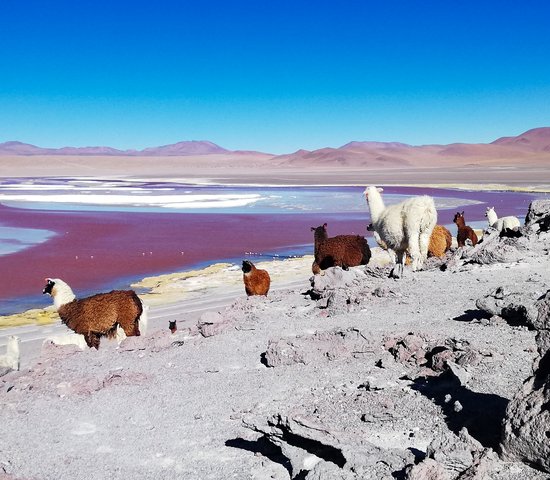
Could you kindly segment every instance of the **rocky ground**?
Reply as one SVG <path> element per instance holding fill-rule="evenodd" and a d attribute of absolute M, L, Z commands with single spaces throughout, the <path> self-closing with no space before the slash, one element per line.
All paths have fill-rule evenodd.
<path fill-rule="evenodd" d="M 548 349 L 550 345 L 550 263 L 549 202 L 537 201 L 519 238 L 508 238 L 491 231 L 480 245 L 452 251 L 444 261 L 431 259 L 422 272 L 406 271 L 403 279 L 388 279 L 389 267 L 356 267 L 349 270 L 331 269 L 311 281 L 305 278 L 302 287 L 276 291 L 267 297 L 242 297 L 224 311 L 204 313 L 197 324 L 181 320 L 174 335 L 167 328 L 127 339 L 118 348 L 105 341 L 99 349 L 81 351 L 75 347 L 47 345 L 30 368 L 0 376 L 0 420 L 2 427 L 0 479 L 176 479 L 447 479 L 550 479 L 550 394 Z"/>

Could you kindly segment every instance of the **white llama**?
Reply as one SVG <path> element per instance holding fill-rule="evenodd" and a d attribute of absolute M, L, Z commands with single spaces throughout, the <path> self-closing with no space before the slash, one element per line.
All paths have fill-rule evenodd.
<path fill-rule="evenodd" d="M 18 336 L 10 335 L 7 342 L 6 353 L 0 356 L 0 368 L 7 368 L 13 370 L 19 370 L 20 366 L 20 339 Z"/>
<path fill-rule="evenodd" d="M 412 260 L 412 267 L 413 271 L 420 269 L 427 257 L 430 238 L 437 221 L 437 214 L 433 199 L 428 196 L 420 196 L 412 197 L 400 203 L 386 207 L 380 194 L 384 190 L 373 186 L 366 188 L 364 193 L 369 206 L 373 228 L 390 250 L 394 251 L 396 255 L 396 267 L 392 271 L 391 276 L 398 278 L 403 275 L 404 265 L 407 252 Z"/>
<path fill-rule="evenodd" d="M 518 218 L 514 216 L 508 216 L 500 218 L 499 219 L 496 213 L 494 207 L 487 207 L 485 215 L 487 218 L 488 223 L 490 227 L 494 228 L 499 232 L 505 229 L 510 229 L 515 230 L 520 228 L 520 222 Z"/>

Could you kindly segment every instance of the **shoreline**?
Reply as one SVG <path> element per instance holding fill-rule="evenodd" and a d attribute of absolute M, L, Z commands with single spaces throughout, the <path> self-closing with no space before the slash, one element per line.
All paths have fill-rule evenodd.
<path fill-rule="evenodd" d="M 186 278 L 208 277 L 207 272 L 217 269 L 219 265 L 224 265 L 216 261 L 204 261 L 205 267 L 199 268 L 194 267 L 179 269 L 162 274 L 149 276 L 144 275 L 137 281 L 131 281 L 131 288 L 148 288 L 144 285 L 165 282 L 169 280 L 181 282 Z M 43 308 L 33 308 L 8 315 L 0 316 L 0 330 L 5 330 L 16 326 L 37 324 L 44 325 L 54 323 L 58 318 L 55 312 L 48 313 L 48 307 Z M 481 192 L 502 191 L 524 193 L 548 193 L 544 191 L 526 191 L 510 185 L 500 185 L 503 190 L 495 190 L 496 184 L 489 185 L 469 184 L 453 184 L 452 190 L 472 191 Z M 175 288 L 169 293 L 170 287 L 164 292 L 165 298 L 157 292 L 152 295 L 148 292 L 139 295 L 146 297 L 156 305 L 169 304 L 174 295 Z M 440 184 L 422 185 L 422 186 L 399 183 L 399 185 L 384 185 L 385 187 L 424 188 L 446 189 L 450 184 L 444 185 Z M 274 260 L 270 262 L 259 261 L 254 263 L 260 265 L 266 263 L 270 267 L 281 260 Z M 310 254 L 298 258 L 313 258 Z M 182 292 L 178 292 L 181 300 Z M 330 185 L 334 187 L 343 185 Z M 136 177 L 134 181 L 140 181 Z"/>

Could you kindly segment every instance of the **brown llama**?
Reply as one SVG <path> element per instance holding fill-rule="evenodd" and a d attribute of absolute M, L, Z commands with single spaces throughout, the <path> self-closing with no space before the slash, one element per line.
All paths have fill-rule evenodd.
<path fill-rule="evenodd" d="M 101 337 L 105 336 L 111 338 L 119 337 L 119 326 L 126 336 L 139 336 L 144 333 L 147 322 L 146 309 L 134 291 L 130 290 L 122 291 L 120 290 L 97 294 L 83 299 L 77 299 L 68 284 L 61 280 L 48 278 L 42 293 L 51 295 L 58 313 L 63 323 L 77 334 L 83 335 L 87 345 L 98 349 Z"/>
<path fill-rule="evenodd" d="M 314 255 L 315 259 L 312 265 L 312 272 L 317 275 L 322 270 L 335 266 L 339 266 L 344 268 L 362 265 L 366 265 L 369 261 L 371 257 L 371 253 L 370 248 L 366 239 L 359 235 L 340 235 L 329 238 L 327 231 L 327 223 L 320 226 L 310 228 L 314 233 Z"/>
<path fill-rule="evenodd" d="M 445 227 L 441 225 L 435 225 L 435 226 L 430 237 L 430 240 L 428 248 L 428 257 L 434 256 L 441 258 L 445 256 L 445 254 L 450 248 L 452 244 L 452 235 L 450 231 Z"/>
<path fill-rule="evenodd" d="M 476 234 L 473 229 L 465 224 L 464 211 L 462 213 L 458 212 L 454 215 L 453 221 L 457 226 L 457 239 L 458 247 L 464 247 L 466 240 L 470 240 L 473 246 L 477 245 L 478 239 Z"/>
<path fill-rule="evenodd" d="M 248 296 L 259 295 L 267 296 L 270 286 L 270 282 L 271 282 L 269 274 L 266 270 L 256 268 L 254 264 L 247 260 L 243 260 L 242 264 L 243 278 L 246 293 Z"/>

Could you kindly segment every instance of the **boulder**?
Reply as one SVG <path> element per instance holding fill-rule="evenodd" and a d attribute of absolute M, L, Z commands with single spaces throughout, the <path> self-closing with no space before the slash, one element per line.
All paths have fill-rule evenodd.
<path fill-rule="evenodd" d="M 546 199 L 539 199 L 533 201 L 530 205 L 525 220 L 525 227 L 531 231 L 540 232 L 545 232 L 550 230 L 550 200 Z"/>
<path fill-rule="evenodd" d="M 527 380 L 508 405 L 504 421 L 501 449 L 503 458 L 507 460 L 524 462 L 550 473 L 550 350 L 541 358 L 536 374 Z"/>
<path fill-rule="evenodd" d="M 426 458 L 418 464 L 409 466 L 406 471 L 405 476 L 405 480 L 450 480 L 451 478 L 443 466 L 436 461 L 430 458 Z"/>

